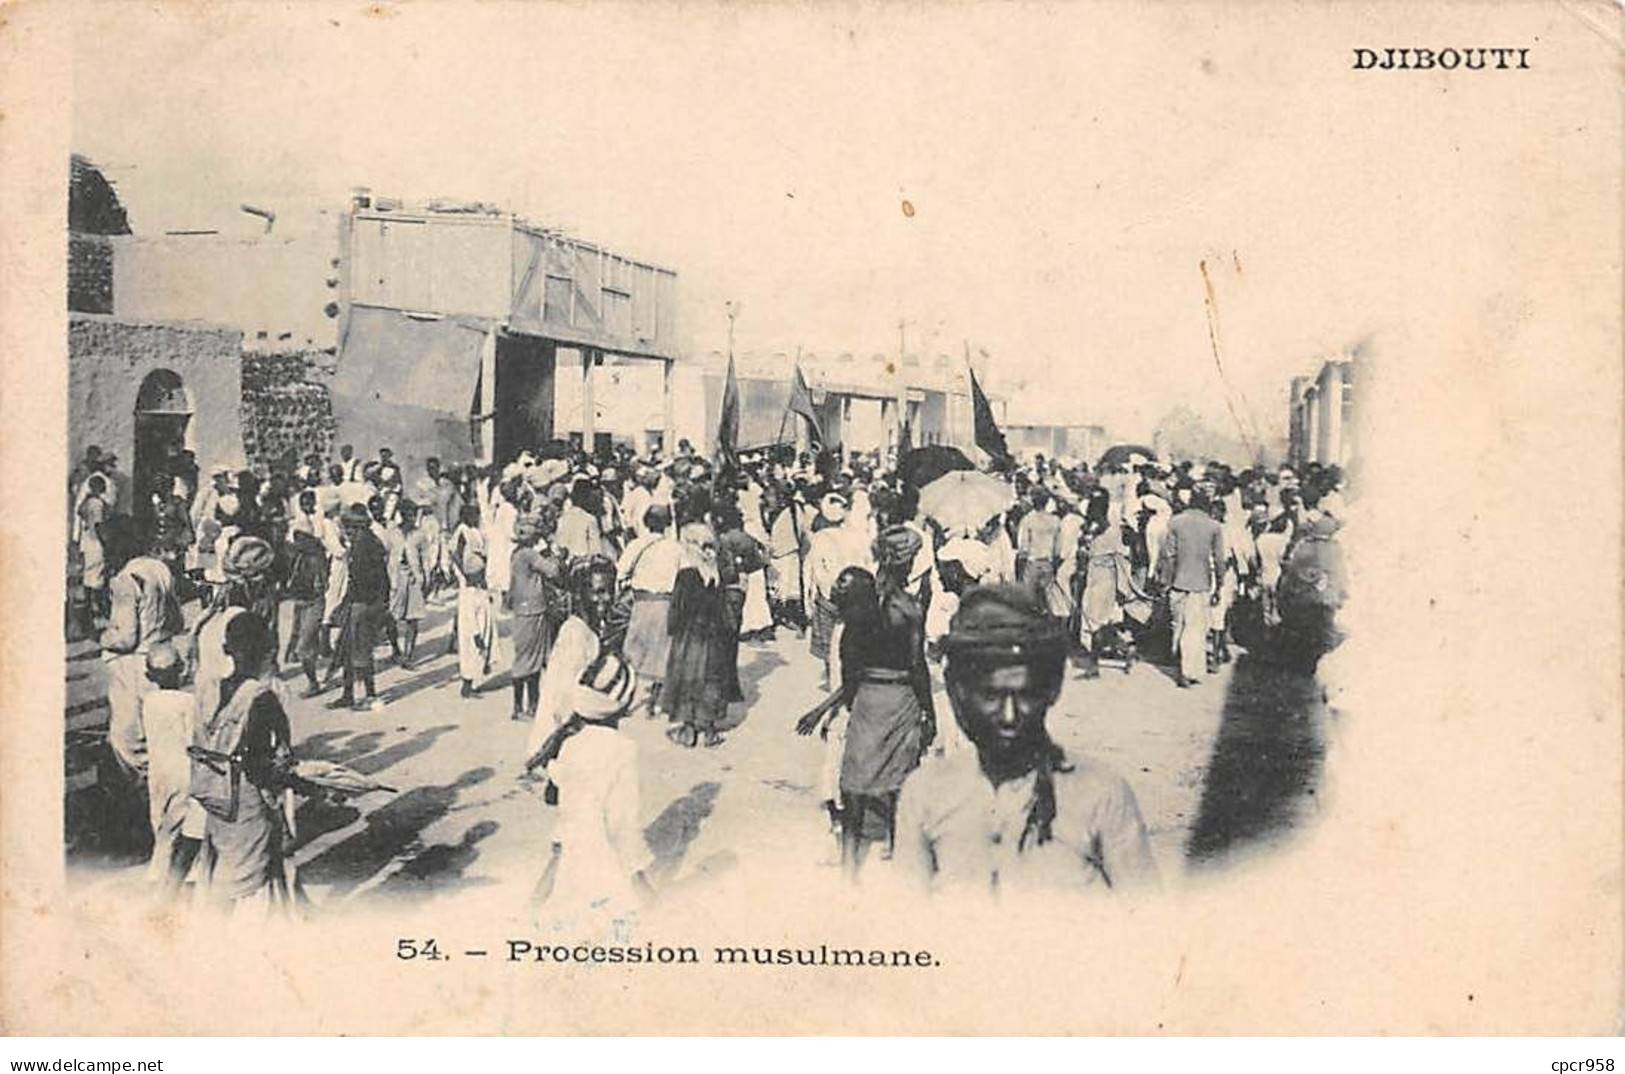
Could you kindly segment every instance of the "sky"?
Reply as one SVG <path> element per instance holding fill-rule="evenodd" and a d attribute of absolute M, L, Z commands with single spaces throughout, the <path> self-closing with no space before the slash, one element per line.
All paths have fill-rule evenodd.
<path fill-rule="evenodd" d="M 1051 420 L 1103 424 L 1126 438 L 1146 437 L 1160 415 L 1183 404 L 1231 433 L 1230 406 L 1265 437 L 1284 435 L 1288 379 L 1382 330 L 1386 283 L 1372 267 L 1396 240 L 1380 226 L 1389 194 L 1351 104 L 1322 103 L 1306 88 L 1327 71 L 1291 54 L 1261 54 L 1263 30 L 1294 16 L 1284 5 L 1233 7 L 1219 26 L 1213 8 L 1065 5 L 833 4 L 708 6 L 657 2 L 643 5 L 103 5 L 78 12 L 73 142 L 116 181 L 138 234 L 188 227 L 251 227 L 237 203 L 269 205 L 289 227 L 315 205 L 339 206 L 355 185 L 411 200 L 436 196 L 483 200 L 679 271 L 683 344 L 694 354 L 726 347 L 725 301 L 737 301 L 740 351 L 896 352 L 900 320 L 909 349 L 948 354 L 987 350 L 997 383 L 1024 384 L 1025 406 Z M 1199 264 L 1213 281 L 1220 361 L 1216 363 Z"/>

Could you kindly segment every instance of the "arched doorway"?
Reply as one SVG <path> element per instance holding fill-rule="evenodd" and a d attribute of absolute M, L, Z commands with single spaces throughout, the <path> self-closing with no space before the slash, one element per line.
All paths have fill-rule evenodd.
<path fill-rule="evenodd" d="M 147 375 L 139 387 L 134 414 L 134 457 L 132 461 L 132 490 L 135 516 L 144 518 L 150 515 L 150 495 L 155 490 L 166 490 L 188 444 L 193 407 L 191 397 L 179 375 L 167 369 L 158 369 Z"/>

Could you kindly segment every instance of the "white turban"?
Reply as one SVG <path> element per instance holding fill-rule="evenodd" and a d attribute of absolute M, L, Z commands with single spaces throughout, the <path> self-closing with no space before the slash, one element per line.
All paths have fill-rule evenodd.
<path fill-rule="evenodd" d="M 583 674 L 579 682 L 570 689 L 570 706 L 574 714 L 589 720 L 608 718 L 623 713 L 630 707 L 636 689 L 636 675 L 632 668 L 616 653 L 606 650 Z"/>

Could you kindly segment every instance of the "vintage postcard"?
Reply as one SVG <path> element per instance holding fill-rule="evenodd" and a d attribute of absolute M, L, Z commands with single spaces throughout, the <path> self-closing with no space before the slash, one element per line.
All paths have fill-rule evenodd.
<path fill-rule="evenodd" d="M 363 3 L 15 3 L 0 10 L 1 467 L 0 1026 L 18 1034 L 1608 1034 L 1621 1028 L 1621 11 L 1615 3 Z"/>

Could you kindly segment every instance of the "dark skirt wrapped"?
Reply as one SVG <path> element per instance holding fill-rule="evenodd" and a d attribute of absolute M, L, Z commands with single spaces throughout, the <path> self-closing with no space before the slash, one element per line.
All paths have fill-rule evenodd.
<path fill-rule="evenodd" d="M 377 645 L 377 630 L 387 610 L 380 604 L 365 604 L 352 602 L 342 628 L 342 643 L 351 668 L 360 672 L 371 673 L 374 669 L 374 651 Z"/>
<path fill-rule="evenodd" d="M 812 610 L 812 620 L 810 634 L 810 647 L 812 655 L 819 660 L 828 660 L 830 640 L 837 620 L 837 611 L 833 603 L 821 596 L 815 599 Z"/>
<path fill-rule="evenodd" d="M 555 635 L 554 625 L 544 613 L 514 615 L 512 635 L 513 660 L 511 675 L 515 679 L 539 673 L 545 668 Z"/>
<path fill-rule="evenodd" d="M 717 728 L 725 718 L 734 669 L 728 663 L 732 648 L 726 635 L 709 631 L 684 630 L 672 638 L 661 703 L 668 711 L 673 722 L 686 724 L 703 731 Z"/>
<path fill-rule="evenodd" d="M 322 601 L 298 601 L 294 603 L 292 626 L 295 659 L 300 662 L 317 659 L 320 654 L 321 632 L 323 609 Z"/>
<path fill-rule="evenodd" d="M 911 684 L 906 681 L 866 681 L 858 686 L 850 711 L 838 785 L 844 795 L 880 795 L 899 790 L 908 774 L 918 765 L 921 752 L 921 721 L 923 710 Z"/>
<path fill-rule="evenodd" d="M 743 589 L 729 588 L 724 590 L 728 616 L 728 655 L 725 662 L 729 672 L 726 685 L 726 695 L 728 702 L 743 702 L 744 697 L 738 671 L 738 657 L 740 642 L 740 632 L 746 595 Z"/>

